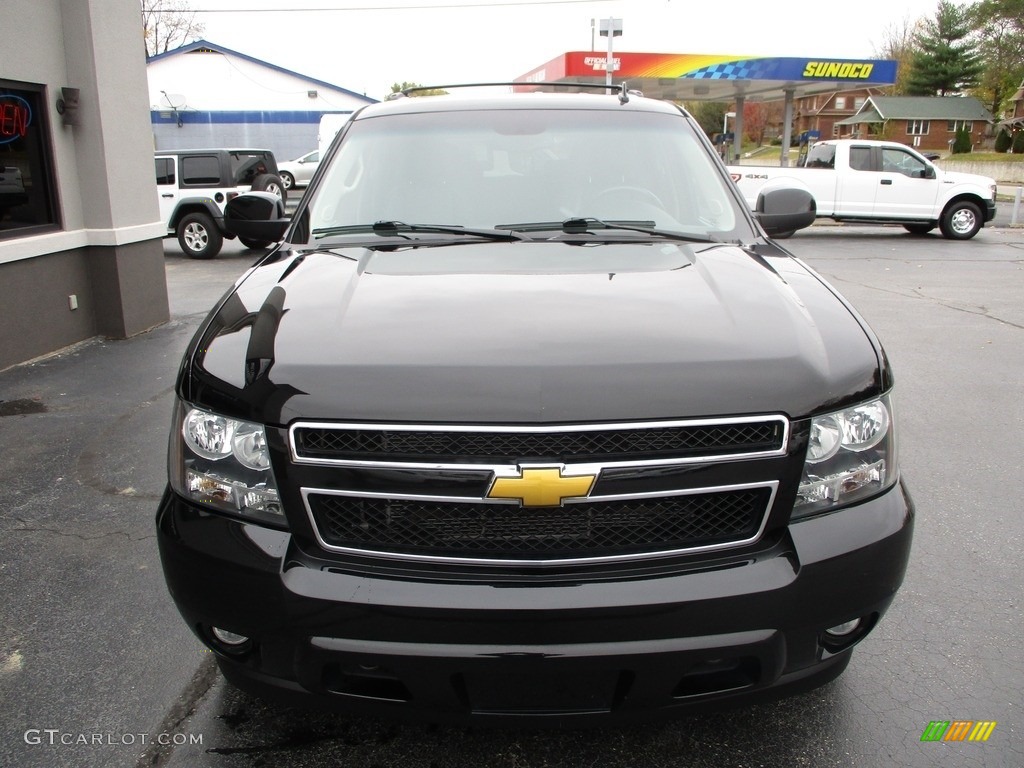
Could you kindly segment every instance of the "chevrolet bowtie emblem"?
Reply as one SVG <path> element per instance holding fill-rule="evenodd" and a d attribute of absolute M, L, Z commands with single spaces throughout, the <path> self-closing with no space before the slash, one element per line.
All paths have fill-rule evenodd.
<path fill-rule="evenodd" d="M 520 477 L 499 477 L 495 479 L 487 495 L 491 499 L 516 499 L 525 507 L 538 507 L 561 506 L 565 499 L 586 497 L 592 489 L 597 476 L 592 474 L 569 476 L 563 476 L 561 467 L 529 468 L 521 470 Z"/>

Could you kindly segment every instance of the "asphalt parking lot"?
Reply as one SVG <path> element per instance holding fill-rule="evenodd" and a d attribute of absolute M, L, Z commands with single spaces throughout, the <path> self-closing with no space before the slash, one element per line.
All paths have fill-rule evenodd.
<path fill-rule="evenodd" d="M 165 479 L 166 437 L 178 358 L 205 312 L 258 255 L 232 244 L 210 262 L 188 261 L 170 240 L 164 245 L 173 321 L 127 342 L 93 341 L 0 374 L 0 766 L 272 766 L 564 768 L 646 766 L 1024 766 L 1024 653 L 1019 642 L 1024 621 L 1022 593 L 1024 409 L 1021 396 L 1024 368 L 1024 229 L 1008 227 L 1008 205 L 1001 204 L 997 224 L 964 243 L 908 235 L 897 228 L 816 226 L 785 242 L 853 302 L 882 339 L 896 372 L 902 463 L 918 508 L 914 548 L 904 586 L 882 624 L 858 647 L 845 674 L 822 689 L 784 701 L 637 727 L 578 731 L 491 730 L 413 725 L 276 708 L 232 690 L 215 671 L 211 656 L 185 628 L 163 585 L 152 522 Z M 921 736 L 931 720 L 995 721 L 987 742 L 922 742 Z"/>

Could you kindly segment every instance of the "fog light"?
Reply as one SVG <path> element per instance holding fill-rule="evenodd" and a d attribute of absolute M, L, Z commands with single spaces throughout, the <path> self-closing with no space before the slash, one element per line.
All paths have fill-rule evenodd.
<path fill-rule="evenodd" d="M 858 629 L 861 624 L 861 619 L 856 619 L 835 626 L 827 629 L 826 633 L 833 636 L 840 637 L 848 636 Z"/>
<path fill-rule="evenodd" d="M 229 646 L 241 646 L 249 641 L 248 637 L 219 628 L 213 626 L 212 633 L 215 638 L 222 643 Z"/>

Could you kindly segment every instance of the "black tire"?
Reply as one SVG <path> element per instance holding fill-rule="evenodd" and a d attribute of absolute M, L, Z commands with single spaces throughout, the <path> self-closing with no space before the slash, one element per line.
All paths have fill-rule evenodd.
<path fill-rule="evenodd" d="M 289 190 L 295 186 L 295 180 L 293 176 L 289 172 L 284 171 L 280 172 L 280 176 L 284 190 Z"/>
<path fill-rule="evenodd" d="M 936 224 L 919 223 L 903 224 L 906 231 L 914 235 L 924 235 L 934 230 Z"/>
<path fill-rule="evenodd" d="M 284 203 L 287 199 L 287 192 L 284 183 L 280 177 L 274 174 L 262 174 L 254 178 L 251 188 L 254 191 L 263 191 L 270 192 L 279 196 Z"/>
<path fill-rule="evenodd" d="M 940 228 L 944 238 L 958 240 L 966 240 L 975 236 L 982 227 L 984 223 L 981 210 L 976 204 L 969 201 L 959 201 L 950 204 L 943 213 L 940 222 Z"/>
<path fill-rule="evenodd" d="M 247 248 L 255 250 L 262 250 L 270 247 L 274 243 L 270 241 L 255 240 L 247 238 L 239 237 L 239 242 Z"/>
<path fill-rule="evenodd" d="M 176 228 L 177 238 L 182 251 L 191 258 L 198 259 L 212 259 L 220 252 L 223 242 L 223 238 L 214 221 L 208 214 L 201 212 L 193 212 L 185 215 L 179 221 Z"/>
<path fill-rule="evenodd" d="M 790 230 L 777 233 L 770 237 L 775 240 L 787 239 L 791 237 L 795 234 L 796 230 Z"/>

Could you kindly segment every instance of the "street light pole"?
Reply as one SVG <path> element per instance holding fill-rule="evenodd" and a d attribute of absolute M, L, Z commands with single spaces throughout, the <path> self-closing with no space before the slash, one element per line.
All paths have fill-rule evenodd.
<path fill-rule="evenodd" d="M 608 37 L 608 45 L 606 63 L 606 86 L 611 86 L 614 67 L 613 52 L 613 38 L 622 35 L 623 29 L 622 19 L 612 18 L 601 19 L 600 28 L 600 35 Z"/>

